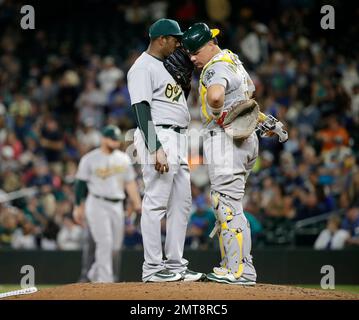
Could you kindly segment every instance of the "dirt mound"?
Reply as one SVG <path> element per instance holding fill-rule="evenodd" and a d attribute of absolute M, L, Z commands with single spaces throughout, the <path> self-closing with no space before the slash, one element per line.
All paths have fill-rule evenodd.
<path fill-rule="evenodd" d="M 72 284 L 51 288 L 43 289 L 34 294 L 12 297 L 8 299 L 43 300 L 222 300 L 225 298 L 235 300 L 303 300 L 352 299 L 359 300 L 359 295 L 336 291 L 299 288 L 290 286 L 263 284 L 258 284 L 253 287 L 246 287 L 235 285 L 230 285 L 207 282 L 198 283 L 187 283 L 183 282 L 169 283 L 155 283 L 123 282 L 125 283 L 107 284 Z"/>

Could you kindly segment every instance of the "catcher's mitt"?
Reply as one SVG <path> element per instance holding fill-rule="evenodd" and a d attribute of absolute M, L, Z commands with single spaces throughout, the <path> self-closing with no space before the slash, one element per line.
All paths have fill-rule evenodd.
<path fill-rule="evenodd" d="M 225 132 L 230 136 L 235 139 L 242 139 L 246 138 L 251 135 L 253 131 L 255 131 L 257 125 L 259 110 L 259 106 L 257 102 L 253 99 L 248 99 L 250 100 L 240 101 L 236 103 L 229 109 L 223 112 L 220 118 L 216 120 L 217 124 L 224 128 Z"/>
<path fill-rule="evenodd" d="M 192 73 L 194 69 L 194 66 L 187 53 L 184 48 L 178 47 L 173 53 L 164 60 L 164 66 L 178 84 L 181 85 L 182 89 L 186 89 L 190 88 L 191 80 Z"/>

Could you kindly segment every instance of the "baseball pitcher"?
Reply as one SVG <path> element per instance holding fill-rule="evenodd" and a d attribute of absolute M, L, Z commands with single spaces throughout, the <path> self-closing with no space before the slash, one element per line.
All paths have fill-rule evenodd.
<path fill-rule="evenodd" d="M 171 59 L 184 58 L 189 60 L 188 56 L 177 48 L 182 34 L 178 22 L 168 19 L 160 19 L 151 26 L 149 31 L 150 41 L 149 47 L 135 62 L 128 73 L 128 85 L 131 101 L 136 118 L 138 127 L 135 132 L 134 141 L 141 163 L 145 188 L 142 206 L 141 227 L 144 250 L 144 258 L 142 278 L 143 282 L 192 281 L 197 281 L 206 277 L 203 273 L 191 271 L 187 268 L 188 262 L 183 256 L 183 252 L 187 226 L 191 207 L 191 199 L 190 176 L 187 158 L 187 139 L 186 132 L 190 119 L 185 96 L 188 92 L 188 86 L 179 79 L 174 79 L 165 67 L 172 68 Z M 164 251 L 166 260 L 163 256 L 162 250 L 160 222 L 166 216 L 166 235 Z M 192 69 L 187 72 L 190 76 L 194 65 L 190 63 Z"/>

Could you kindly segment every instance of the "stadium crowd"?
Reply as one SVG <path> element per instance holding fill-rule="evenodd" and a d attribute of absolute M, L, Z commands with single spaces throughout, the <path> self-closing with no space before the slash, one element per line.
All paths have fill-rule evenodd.
<path fill-rule="evenodd" d="M 82 229 L 71 219 L 74 200 L 73 183 L 79 160 L 82 155 L 99 145 L 101 127 L 106 124 L 117 124 L 125 134 L 136 126 L 131 110 L 129 95 L 126 84 L 126 73 L 133 62 L 147 46 L 148 40 L 145 31 L 153 21 L 171 13 L 171 17 L 178 19 L 183 29 L 197 19 L 200 9 L 193 0 L 177 6 L 163 0 L 149 4 L 145 1 L 136 1 L 116 7 L 118 18 L 138 38 L 120 49 L 111 47 L 111 39 L 103 44 L 85 36 L 75 43 L 76 29 L 73 24 L 72 38 L 53 39 L 53 32 L 38 28 L 29 36 L 11 23 L 16 7 L 9 1 L 0 1 L 0 196 L 25 188 L 34 187 L 37 191 L 35 196 L 19 198 L 11 201 L 0 201 L 0 248 L 62 250 L 81 249 Z M 275 138 L 260 138 L 260 155 L 248 182 L 244 201 L 246 214 L 251 224 L 254 244 L 288 244 L 296 221 L 329 213 L 342 213 L 328 223 L 330 229 L 343 229 L 347 231 L 347 244 L 359 243 L 359 73 L 358 56 L 342 53 L 339 38 L 336 47 L 327 42 L 325 37 L 311 37 L 305 23 L 308 12 L 301 8 L 282 10 L 278 16 L 265 22 L 258 20 L 250 7 L 243 7 L 234 19 L 229 9 L 220 11 L 208 0 L 202 18 L 212 26 L 219 26 L 222 31 L 220 46 L 235 51 L 244 63 L 256 86 L 255 96 L 263 111 L 276 117 L 287 126 L 290 140 L 282 146 Z M 215 221 L 208 197 L 208 179 L 205 166 L 201 164 L 203 154 L 192 135 L 191 169 L 193 208 L 188 229 L 187 245 L 192 248 L 207 248 L 215 243 L 207 239 Z M 141 248 L 141 235 L 130 207 L 127 207 L 125 247 Z M 198 92 L 198 73 L 194 73 L 188 104 L 192 118 L 191 129 L 200 127 Z M 140 189 L 142 185 L 140 169 L 136 164 Z M 327 242 L 323 245 L 316 244 L 316 248 L 330 248 Z M 219 1 L 225 9 L 232 2 Z"/>

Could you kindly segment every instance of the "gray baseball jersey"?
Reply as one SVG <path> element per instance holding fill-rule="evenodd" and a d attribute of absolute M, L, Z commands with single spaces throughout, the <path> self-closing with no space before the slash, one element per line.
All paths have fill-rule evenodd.
<path fill-rule="evenodd" d="M 138 128 L 135 133 L 134 141 L 142 166 L 143 178 L 145 186 L 145 193 L 142 204 L 141 227 L 144 250 L 144 260 L 142 276 L 143 281 L 147 281 L 153 274 L 166 268 L 176 273 L 186 270 L 188 261 L 183 258 L 183 252 L 187 226 L 191 207 L 191 196 L 190 177 L 187 159 L 187 136 L 183 133 L 178 133 L 171 129 L 161 129 L 156 127 L 157 134 L 169 161 L 169 172 L 162 175 L 156 171 L 153 164 L 149 164 L 149 153 Z M 183 90 L 175 81 L 165 68 L 162 61 L 144 52 L 136 61 L 129 71 L 128 76 L 128 86 L 132 105 L 146 100 L 150 105 L 152 119 L 155 125 L 174 125 L 186 128 L 191 120 Z M 163 257 L 162 243 L 160 229 L 162 217 L 166 217 L 166 236 L 164 252 L 167 259 Z"/>
<path fill-rule="evenodd" d="M 114 262 L 118 260 L 120 250 L 124 236 L 124 214 L 123 201 L 111 201 L 104 199 L 125 199 L 125 193 L 124 191 L 125 183 L 135 179 L 135 173 L 128 155 L 118 150 L 113 151 L 111 154 L 105 154 L 99 147 L 84 156 L 80 162 L 76 178 L 87 182 L 89 192 L 85 204 L 85 208 L 86 220 L 96 245 L 95 260 L 87 274 L 88 278 L 93 282 L 111 282 L 115 281 L 113 268 Z"/>
<path fill-rule="evenodd" d="M 222 85 L 226 88 L 225 92 L 224 109 L 225 110 L 232 106 L 234 102 L 242 100 L 247 100 L 252 94 L 255 89 L 254 85 L 251 79 L 237 55 L 228 50 L 223 50 L 213 57 L 205 66 L 202 71 L 200 79 L 200 91 L 202 103 L 201 114 L 203 122 L 210 128 L 217 125 L 211 120 L 209 111 L 208 110 L 206 95 L 207 88 L 215 84 Z"/>
<path fill-rule="evenodd" d="M 126 198 L 124 190 L 125 182 L 131 181 L 135 179 L 135 173 L 131 163 L 130 157 L 125 153 L 118 150 L 113 151 L 111 154 L 106 154 L 99 148 L 97 148 L 87 154 L 81 159 L 76 177 L 78 179 L 86 181 L 90 194 L 109 198 L 122 199 Z"/>
<path fill-rule="evenodd" d="M 136 61 L 130 69 L 127 76 L 128 80 L 128 87 L 131 98 L 131 105 L 147 100 L 151 107 L 151 111 L 152 119 L 155 125 L 162 124 L 171 125 L 175 125 L 183 127 L 187 127 L 190 120 L 190 115 L 187 107 L 187 103 L 181 87 L 175 81 L 165 68 L 162 61 L 144 52 Z"/>
<path fill-rule="evenodd" d="M 204 152 L 211 182 L 212 198 L 219 228 L 218 234 L 220 242 L 222 260 L 220 264 L 221 268 L 215 268 L 213 273 L 218 275 L 224 270 L 228 270 L 237 279 L 243 277 L 252 281 L 256 282 L 256 271 L 252 263 L 251 248 L 251 239 L 249 225 L 243 213 L 242 198 L 244 194 L 246 179 L 256 160 L 258 153 L 258 139 L 254 131 L 245 141 L 237 141 L 232 139 L 222 130 L 214 130 L 219 128 L 212 118 L 208 108 L 206 94 L 209 87 L 213 85 L 223 85 L 225 89 L 224 111 L 237 101 L 247 100 L 255 89 L 253 83 L 238 57 L 229 50 L 222 50 L 209 61 L 203 69 L 200 78 L 200 90 L 202 107 L 201 111 L 203 122 L 205 127 L 216 131 L 214 135 L 207 135 L 204 141 Z"/>

